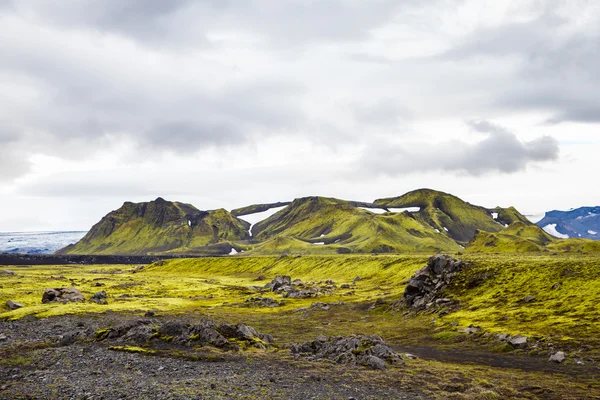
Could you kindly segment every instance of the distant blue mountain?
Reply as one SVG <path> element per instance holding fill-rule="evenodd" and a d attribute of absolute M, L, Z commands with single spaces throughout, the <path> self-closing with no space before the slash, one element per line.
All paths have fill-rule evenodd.
<path fill-rule="evenodd" d="M 600 240 L 600 205 L 593 207 L 582 207 L 567 211 L 560 211 L 556 210 L 547 212 L 542 220 L 536 224 L 551 234 L 562 236 L 567 236 L 571 238 L 584 238 Z"/>

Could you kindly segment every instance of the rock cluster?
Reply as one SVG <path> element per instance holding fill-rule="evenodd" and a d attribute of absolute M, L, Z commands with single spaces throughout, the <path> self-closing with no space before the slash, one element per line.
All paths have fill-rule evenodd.
<path fill-rule="evenodd" d="M 210 319 L 203 319 L 197 324 L 186 324 L 182 322 L 167 322 L 161 325 L 155 325 L 150 319 L 136 319 L 116 327 L 96 331 L 96 340 L 105 340 L 119 344 L 142 346 L 149 346 L 160 343 L 169 343 L 175 345 L 190 347 L 199 346 L 210 346 L 225 350 L 237 351 L 243 348 L 250 347 L 265 349 L 272 345 L 274 339 L 271 335 L 259 333 L 253 327 L 242 324 L 218 324 Z"/>
<path fill-rule="evenodd" d="M 278 276 L 272 281 L 265 285 L 263 289 L 272 291 L 278 294 L 282 294 L 283 298 L 313 298 L 322 295 L 326 295 L 330 294 L 337 289 L 333 281 L 329 280 L 326 281 L 324 286 L 320 286 L 315 284 L 307 284 L 298 279 L 292 281 L 291 276 Z"/>
<path fill-rule="evenodd" d="M 445 255 L 437 255 L 429 258 L 427 265 L 415 273 L 409 281 L 404 293 L 403 298 L 406 305 L 415 310 L 423 310 L 436 305 L 441 306 L 447 306 L 453 304 L 452 300 L 442 297 L 441 293 L 445 287 L 449 284 L 453 277 L 463 268 L 464 264 L 461 260 L 457 260 Z"/>
<path fill-rule="evenodd" d="M 383 369 L 387 368 L 388 364 L 399 364 L 403 362 L 402 356 L 394 351 L 379 335 L 353 335 L 348 337 L 337 336 L 337 337 L 318 336 L 314 341 L 301 344 L 292 344 L 290 349 L 292 354 L 298 357 L 304 356 L 311 360 L 317 361 L 330 360 L 340 364 L 361 365 L 376 369 Z"/>
<path fill-rule="evenodd" d="M 244 305 L 246 307 L 260 307 L 271 308 L 283 306 L 286 303 L 283 301 L 278 301 L 271 298 L 263 297 L 253 297 L 245 300 Z"/>
<path fill-rule="evenodd" d="M 84 302 L 85 298 L 81 292 L 75 288 L 72 287 L 68 288 L 60 288 L 46 289 L 43 294 L 42 299 L 42 303 L 46 304 L 53 302 L 67 303 L 72 302 Z"/>
<path fill-rule="evenodd" d="M 7 270 L 0 270 L 0 275 L 8 275 L 12 276 L 17 275 L 13 272 L 15 271 Z"/>

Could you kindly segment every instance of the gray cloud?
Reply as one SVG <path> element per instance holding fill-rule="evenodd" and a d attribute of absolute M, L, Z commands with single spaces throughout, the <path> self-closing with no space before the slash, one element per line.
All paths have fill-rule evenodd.
<path fill-rule="evenodd" d="M 0 100 L 1 116 L 14 128 L 8 133 L 0 132 L 0 142 L 10 141 L 14 168 L 4 175 L 13 178 L 27 171 L 29 155 L 38 153 L 76 159 L 109 150 L 119 138 L 128 138 L 144 153 L 177 152 L 186 155 L 206 148 L 263 142 L 275 136 L 300 137 L 336 150 L 341 142 L 365 143 L 371 134 L 419 134 L 408 127 L 414 121 L 471 115 L 495 118 L 497 110 L 553 112 L 552 123 L 568 120 L 599 122 L 598 31 L 582 25 L 572 29 L 573 22 L 585 14 L 590 26 L 599 21 L 597 10 L 581 6 L 568 12 L 557 11 L 560 1 L 540 9 L 529 22 L 482 23 L 470 33 L 447 40 L 443 20 L 461 1 L 435 0 L 431 2 L 384 0 L 326 0 L 317 2 L 261 0 L 172 0 L 66 0 L 54 3 L 43 0 L 0 0 L 0 17 L 5 35 L 0 38 L 0 83 L 17 81 Z M 496 159 L 491 155 L 478 161 L 480 171 L 518 171 L 531 161 L 548 159 L 556 144 L 549 138 L 529 143 L 520 141 L 510 132 L 478 124 L 470 127 L 488 135 L 477 145 L 458 142 L 462 159 L 491 151 L 492 146 L 512 154 L 506 159 Z M 435 36 L 433 49 L 448 48 L 443 54 L 427 57 L 405 55 L 403 45 L 412 46 L 424 35 Z M 459 160 L 447 164 L 449 171 L 464 171 Z M 506 58 L 516 62 L 518 69 L 503 68 Z M 480 58 L 491 60 L 479 69 Z M 498 61 L 499 69 L 485 69 Z"/>
<path fill-rule="evenodd" d="M 474 31 L 453 48 L 436 57 L 442 60 L 465 64 L 472 64 L 486 59 L 508 62 L 518 66 L 511 85 L 494 88 L 492 106 L 513 110 L 547 111 L 554 115 L 546 122 L 553 123 L 572 121 L 590 123 L 600 122 L 600 98 L 597 94 L 600 89 L 600 76 L 597 72 L 600 68 L 600 31 L 594 27 L 600 26 L 600 8 L 592 2 L 584 1 L 563 2 L 554 1 L 540 3 L 534 18 L 526 22 L 513 22 L 492 27 L 484 26 Z M 583 24 L 582 19 L 588 20 Z"/>
<path fill-rule="evenodd" d="M 437 144 L 415 143 L 403 145 L 384 143 L 368 147 L 365 152 L 360 164 L 366 166 L 368 172 L 392 176 L 396 176 L 407 173 L 418 172 L 438 171 L 450 173 L 463 173 L 476 176 L 494 172 L 513 173 L 523 170 L 532 162 L 552 161 L 558 159 L 559 151 L 558 142 L 552 137 L 544 136 L 531 141 L 520 141 L 516 135 L 505 128 L 487 121 L 471 121 L 466 124 L 475 131 L 486 135 L 483 139 L 475 143 L 469 143 L 457 140 Z"/>

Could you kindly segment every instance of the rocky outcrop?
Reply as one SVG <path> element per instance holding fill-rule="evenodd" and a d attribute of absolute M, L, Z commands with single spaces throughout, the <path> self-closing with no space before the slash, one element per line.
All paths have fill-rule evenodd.
<path fill-rule="evenodd" d="M 462 260 L 457 260 L 445 255 L 437 255 L 429 258 L 427 265 L 415 273 L 409 281 L 404 293 L 403 298 L 404 303 L 409 307 L 417 311 L 426 309 L 436 305 L 443 306 L 453 305 L 453 301 L 442 296 L 443 289 L 450 283 L 452 279 L 465 265 Z"/>
<path fill-rule="evenodd" d="M 315 283 L 308 284 L 304 283 L 299 279 L 292 281 L 291 276 L 277 276 L 269 283 L 265 285 L 263 289 L 273 291 L 274 293 L 281 294 L 285 298 L 313 298 L 322 295 L 328 295 L 337 290 L 337 287 L 332 280 L 325 280 L 324 285 L 314 284 Z"/>
<path fill-rule="evenodd" d="M 204 319 L 196 324 L 190 324 L 174 321 L 166 322 L 158 326 L 148 319 L 139 319 L 130 321 L 119 326 L 100 330 L 96 332 L 96 339 L 122 345 L 130 345 L 150 347 L 168 344 L 185 347 L 210 346 L 225 350 L 235 351 L 251 347 L 265 350 L 272 345 L 274 339 L 271 335 L 259 333 L 253 327 L 242 324 L 218 324 L 210 319 Z"/>
<path fill-rule="evenodd" d="M 8 270 L 0 270 L 0 275 L 7 275 L 14 276 L 16 275 L 14 271 Z"/>
<path fill-rule="evenodd" d="M 286 303 L 283 301 L 278 301 L 274 299 L 265 297 L 251 297 L 253 298 L 246 299 L 243 305 L 246 307 L 254 307 L 271 308 L 283 306 Z"/>
<path fill-rule="evenodd" d="M 68 288 L 60 288 L 46 289 L 43 294 L 42 299 L 42 303 L 46 304 L 53 302 L 65 303 L 74 302 L 84 302 L 85 298 L 81 292 L 75 288 L 72 287 Z"/>
<path fill-rule="evenodd" d="M 292 344 L 290 350 L 296 357 L 306 357 L 310 360 L 317 361 L 330 360 L 340 364 L 361 365 L 376 369 L 384 369 L 391 364 L 399 364 L 403 362 L 402 356 L 394 351 L 379 335 L 354 335 L 347 337 L 333 337 L 319 336 L 314 341 L 301 344 Z"/>

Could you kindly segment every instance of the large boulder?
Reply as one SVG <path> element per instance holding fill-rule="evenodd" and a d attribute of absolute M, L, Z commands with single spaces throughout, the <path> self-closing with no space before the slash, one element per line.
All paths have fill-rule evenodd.
<path fill-rule="evenodd" d="M 24 305 L 20 303 L 12 301 L 13 300 L 9 300 L 6 302 L 6 306 L 11 310 L 15 310 L 24 307 Z"/>
<path fill-rule="evenodd" d="M 43 294 L 42 299 L 42 303 L 46 304 L 53 302 L 67 303 L 72 302 L 84 302 L 85 298 L 81 292 L 78 289 L 71 287 L 67 288 L 60 288 L 46 289 Z"/>
<path fill-rule="evenodd" d="M 0 270 L 0 275 L 8 275 L 12 276 L 16 275 L 15 272 L 14 272 L 10 270 Z"/>
<path fill-rule="evenodd" d="M 268 289 L 272 291 L 277 292 L 281 289 L 285 287 L 291 287 L 292 283 L 291 277 L 289 276 L 276 276 L 276 278 L 274 279 L 269 283 L 265 285 L 265 289 Z"/>
<path fill-rule="evenodd" d="M 430 307 L 435 306 L 439 307 L 453 305 L 453 301 L 442 296 L 442 292 L 456 275 L 463 268 L 464 264 L 462 260 L 457 260 L 445 255 L 437 255 L 429 258 L 427 265 L 415 273 L 408 283 L 403 296 L 404 303 L 409 307 L 418 311 Z"/>
<path fill-rule="evenodd" d="M 557 363 L 561 363 L 566 359 L 566 355 L 564 352 L 560 351 L 559 351 L 554 354 L 550 356 L 549 361 L 551 361 Z"/>
<path fill-rule="evenodd" d="M 527 347 L 528 341 L 528 337 L 522 336 L 519 334 L 508 339 L 508 343 L 517 349 L 523 349 Z"/>

